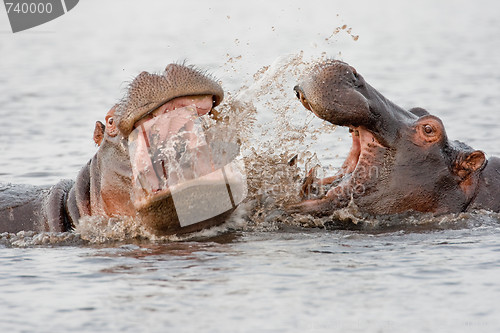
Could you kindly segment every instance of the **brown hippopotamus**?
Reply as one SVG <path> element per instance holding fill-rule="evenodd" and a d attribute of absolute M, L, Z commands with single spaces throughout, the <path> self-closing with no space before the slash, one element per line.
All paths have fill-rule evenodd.
<path fill-rule="evenodd" d="M 312 169 L 307 176 L 301 192 L 303 201 L 289 207 L 291 212 L 309 213 L 315 215 L 327 215 L 353 202 L 362 212 L 377 216 L 411 212 L 428 212 L 438 214 L 484 209 L 496 212 L 500 212 L 500 158 L 492 157 L 488 160 L 482 151 L 476 150 L 461 142 L 448 140 L 442 121 L 422 108 L 415 108 L 408 111 L 396 105 L 367 83 L 357 71 L 346 63 L 334 60 L 329 60 L 317 65 L 294 90 L 302 104 L 320 118 L 333 124 L 348 127 L 352 135 L 352 147 L 339 173 L 335 176 L 317 180 Z M 312 197 L 310 187 L 323 190 L 323 194 Z"/>
<path fill-rule="evenodd" d="M 172 187 L 182 185 L 179 172 L 174 174 L 158 155 L 165 154 L 166 148 L 153 150 L 153 140 L 162 140 L 167 143 L 172 131 L 177 135 L 181 128 L 189 139 L 175 144 L 185 144 L 181 148 L 175 146 L 175 154 L 184 156 L 182 163 L 186 164 L 185 151 L 195 151 L 198 155 L 203 153 L 203 149 L 190 149 L 192 138 L 199 140 L 193 133 L 195 126 L 188 112 L 194 113 L 193 120 L 210 113 L 223 99 L 224 93 L 222 87 L 210 76 L 194 67 L 178 64 L 169 64 L 161 75 L 143 72 L 136 77 L 130 85 L 124 99 L 108 112 L 104 124 L 97 121 L 93 139 L 99 146 L 96 154 L 80 171 L 75 181 L 64 180 L 51 187 L 40 187 L 25 185 L 0 185 L 0 232 L 15 232 L 23 230 L 46 231 L 68 231 L 75 227 L 82 216 L 114 217 L 125 216 L 133 217 L 155 234 L 160 235 L 189 232 L 222 223 L 240 202 L 230 198 L 230 202 L 210 216 L 199 211 L 204 198 L 195 197 L 201 192 L 196 185 L 187 196 L 173 196 Z M 200 177 L 208 174 L 211 178 L 202 183 L 209 191 L 210 201 L 204 206 L 217 205 L 217 192 L 221 187 L 215 180 L 211 162 L 201 166 L 203 174 L 197 173 Z M 178 207 L 180 200 L 188 201 L 188 221 L 181 222 Z M 230 190 L 225 172 L 222 190 Z M 156 162 L 162 161 L 160 174 Z M 177 176 L 176 184 L 170 181 Z M 170 187 L 164 184 L 168 179 Z M 165 117 L 174 114 L 170 119 Z"/>

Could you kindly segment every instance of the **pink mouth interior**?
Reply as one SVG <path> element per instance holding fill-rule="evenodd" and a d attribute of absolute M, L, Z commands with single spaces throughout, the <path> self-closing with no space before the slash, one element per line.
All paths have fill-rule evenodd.
<path fill-rule="evenodd" d="M 136 191 L 148 195 L 153 195 L 168 190 L 168 185 L 176 184 L 177 182 L 212 172 L 213 168 L 209 156 L 203 134 L 196 131 L 195 122 L 197 118 L 210 112 L 213 103 L 212 96 L 189 96 L 177 98 L 166 103 L 137 122 L 135 126 L 136 138 L 133 143 L 135 148 L 131 152 L 131 161 L 133 168 L 134 181 L 136 185 Z M 190 150 L 192 161 L 196 161 L 187 166 L 183 165 L 182 170 L 173 171 L 169 162 L 174 148 L 179 150 L 178 155 Z M 161 150 L 170 144 L 170 155 Z M 178 149 L 175 144 L 179 145 Z"/>
<path fill-rule="evenodd" d="M 331 183 L 337 180 L 344 179 L 338 186 L 330 189 L 329 192 L 339 191 L 339 188 L 355 186 L 356 180 L 351 177 L 345 177 L 356 173 L 357 168 L 365 168 L 370 167 L 372 161 L 375 157 L 375 153 L 374 148 L 379 147 L 383 147 L 374 136 L 371 132 L 362 127 L 350 127 L 350 131 L 352 136 L 352 147 L 338 174 L 332 177 L 321 180 L 321 184 Z"/>

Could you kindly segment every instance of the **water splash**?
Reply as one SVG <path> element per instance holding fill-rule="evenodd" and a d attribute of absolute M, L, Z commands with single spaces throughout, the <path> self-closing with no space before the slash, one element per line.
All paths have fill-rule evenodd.
<path fill-rule="evenodd" d="M 306 111 L 296 99 L 293 89 L 303 74 L 308 72 L 317 62 L 325 60 L 326 55 L 316 59 L 306 60 L 302 51 L 301 53 L 280 57 L 269 66 L 264 66 L 253 75 L 253 82 L 227 98 L 225 103 L 220 108 L 220 112 L 228 122 L 238 127 L 243 154 L 245 158 L 250 201 L 255 205 L 250 209 L 248 219 L 253 223 L 257 224 L 269 221 L 270 217 L 281 214 L 284 206 L 296 201 L 304 170 L 319 162 L 316 155 L 310 152 L 310 147 L 323 136 L 332 134 L 336 127 L 320 120 L 311 113 Z"/>

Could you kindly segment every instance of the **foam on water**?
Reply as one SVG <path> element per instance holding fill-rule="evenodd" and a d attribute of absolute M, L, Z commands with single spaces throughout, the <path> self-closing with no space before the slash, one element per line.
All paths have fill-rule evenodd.
<path fill-rule="evenodd" d="M 0 245 L 7 247 L 23 247 L 46 246 L 60 245 L 61 246 L 74 246 L 83 245 L 87 242 L 81 238 L 79 234 L 71 232 L 62 232 L 58 233 L 54 232 L 43 232 L 39 233 L 32 231 L 22 231 L 15 234 L 11 233 L 4 233 L 0 234 Z"/>

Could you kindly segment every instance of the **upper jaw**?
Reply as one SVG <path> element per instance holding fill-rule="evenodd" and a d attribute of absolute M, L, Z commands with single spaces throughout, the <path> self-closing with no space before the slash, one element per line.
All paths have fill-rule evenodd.
<path fill-rule="evenodd" d="M 155 202 L 171 195 L 171 187 L 174 186 L 179 172 L 188 172 L 192 169 L 182 169 L 175 154 L 179 154 L 178 149 L 189 150 L 199 146 L 204 139 L 203 134 L 199 132 L 201 124 L 195 119 L 206 114 L 212 109 L 213 102 L 211 94 L 203 96 L 189 96 L 176 98 L 164 104 L 153 111 L 145 113 L 139 120 L 134 123 L 134 129 L 128 137 L 129 155 L 132 168 L 134 205 L 139 210 L 143 209 Z M 208 162 L 201 158 L 195 169 L 197 173 L 206 172 L 209 167 Z"/>
<path fill-rule="evenodd" d="M 359 133 L 365 133 L 363 137 L 368 138 L 378 145 L 386 147 L 386 148 L 392 146 L 390 139 L 391 135 L 387 136 L 385 132 L 378 129 L 379 124 L 373 121 L 370 116 L 366 116 L 365 120 L 359 121 L 359 116 L 357 121 L 350 121 L 346 111 L 339 107 L 333 110 L 326 110 L 320 109 L 310 104 L 310 101 L 305 96 L 305 95 L 298 85 L 296 90 L 297 96 L 305 108 L 314 113 L 318 117 L 335 125 L 349 128 L 351 134 L 359 136 Z M 330 113 L 328 112 L 340 114 L 344 112 L 343 121 L 331 121 L 324 115 Z M 369 107 L 369 112 L 371 112 L 371 108 Z M 359 112 L 365 112 L 364 110 Z"/>
<path fill-rule="evenodd" d="M 220 84 L 212 77 L 206 73 L 190 66 L 175 64 L 169 64 L 163 74 L 151 74 L 147 72 L 140 73 L 130 84 L 124 98 L 117 109 L 115 120 L 119 120 L 118 124 L 118 128 L 124 136 L 128 136 L 133 129 L 133 125 L 145 114 L 159 107 L 169 101 L 177 97 L 199 95 L 214 95 L 214 107 L 223 101 L 224 92 Z"/>

